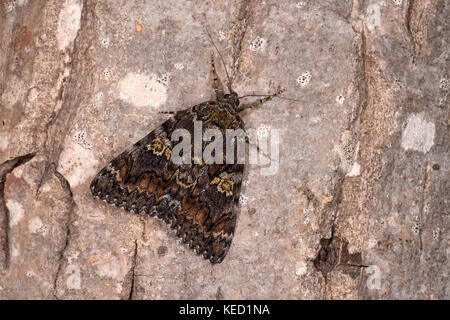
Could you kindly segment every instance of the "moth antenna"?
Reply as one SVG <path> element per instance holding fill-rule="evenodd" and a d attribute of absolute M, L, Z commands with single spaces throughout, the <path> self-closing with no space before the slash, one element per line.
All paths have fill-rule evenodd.
<path fill-rule="evenodd" d="M 244 98 L 247 97 L 266 97 L 271 95 L 265 94 L 248 94 L 250 95 L 246 95 L 238 97 L 238 99 Z M 305 101 L 289 98 L 281 96 L 277 96 L 274 98 L 278 98 L 280 99 L 292 101 L 299 102 L 303 102 Z"/>
<path fill-rule="evenodd" d="M 228 88 L 230 94 L 232 91 L 231 84 L 231 80 L 228 72 L 223 58 L 220 52 L 215 44 L 209 31 L 205 24 L 203 26 L 207 33 L 210 40 L 210 41 L 216 50 L 219 55 L 220 59 L 225 70 L 228 82 Z"/>

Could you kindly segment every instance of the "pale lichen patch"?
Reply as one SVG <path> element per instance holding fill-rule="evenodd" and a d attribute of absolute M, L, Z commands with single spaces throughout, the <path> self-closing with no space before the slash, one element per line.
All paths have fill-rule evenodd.
<path fill-rule="evenodd" d="M 30 219 L 28 226 L 31 233 L 38 233 L 41 229 L 43 226 L 42 220 L 38 217 L 32 217 L 34 218 Z"/>
<path fill-rule="evenodd" d="M 81 275 L 80 268 L 78 265 L 74 265 L 70 264 L 71 265 L 68 265 L 65 271 L 65 273 L 67 276 L 66 285 L 68 289 L 78 290 L 81 289 Z"/>
<path fill-rule="evenodd" d="M 376 28 L 381 26 L 381 10 L 379 5 L 378 4 L 374 4 L 367 7 L 367 29 L 368 27 L 369 31 L 372 31 Z"/>
<path fill-rule="evenodd" d="M 258 37 L 255 38 L 254 41 L 250 42 L 250 50 L 253 51 L 257 51 L 264 48 L 266 41 L 266 40 L 258 36 Z"/>
<path fill-rule="evenodd" d="M 336 98 L 336 102 L 340 104 L 341 105 L 344 103 L 345 99 L 345 97 L 344 96 L 340 94 L 340 96 L 339 94 Z"/>
<path fill-rule="evenodd" d="M 75 0 L 66 0 L 60 12 L 58 23 L 57 32 L 56 36 L 59 50 L 65 50 L 69 45 L 73 43 L 78 31 L 80 28 L 80 24 L 82 5 L 79 1 Z"/>
<path fill-rule="evenodd" d="M 24 214 L 24 209 L 21 203 L 17 202 L 18 201 L 11 199 L 6 200 L 6 205 L 8 209 L 9 213 L 9 221 L 10 227 L 17 225 L 19 221 L 23 218 Z"/>
<path fill-rule="evenodd" d="M 360 170 L 361 168 L 358 162 L 354 162 L 352 167 L 348 173 L 347 172 L 347 176 L 352 177 L 361 175 L 360 174 Z"/>
<path fill-rule="evenodd" d="M 19 257 L 21 255 L 21 251 L 15 247 L 13 245 L 11 248 L 11 257 L 14 258 Z"/>
<path fill-rule="evenodd" d="M 304 86 L 308 85 L 311 80 L 312 76 L 310 72 L 308 71 L 306 71 L 299 76 L 296 81 L 302 87 L 306 87 Z"/>
<path fill-rule="evenodd" d="M 401 145 L 403 149 L 408 150 L 412 150 L 421 152 L 425 153 L 429 151 L 434 144 L 435 131 L 435 127 L 434 123 L 425 120 L 423 114 L 412 114 L 408 117 L 406 127 L 403 132 L 402 137 Z"/>
<path fill-rule="evenodd" d="M 5 151 L 7 148 L 9 144 L 8 137 L 9 137 L 7 133 L 0 133 L 0 151 Z"/>
<path fill-rule="evenodd" d="M 167 96 L 167 87 L 155 78 L 157 77 L 134 73 L 128 73 L 124 78 L 119 81 L 118 90 L 119 98 L 133 105 L 140 107 L 144 107 L 148 106 L 156 109 L 166 102 Z"/>
<path fill-rule="evenodd" d="M 295 272 L 296 276 L 302 276 L 306 274 L 307 272 L 307 265 L 305 261 L 301 261 L 296 264 L 296 270 Z"/>
<path fill-rule="evenodd" d="M 24 6 L 28 4 L 28 0 L 17 0 L 17 5 L 20 6 Z"/>
<path fill-rule="evenodd" d="M 75 142 L 71 142 L 64 150 L 61 155 L 58 171 L 66 177 L 72 187 L 77 186 L 83 183 L 89 178 L 96 174 L 98 161 L 94 154 L 91 150 L 87 149 Z"/>

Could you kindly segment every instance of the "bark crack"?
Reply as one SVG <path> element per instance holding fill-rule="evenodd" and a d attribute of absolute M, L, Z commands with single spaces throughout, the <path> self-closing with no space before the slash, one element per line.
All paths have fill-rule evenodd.
<path fill-rule="evenodd" d="M 315 268 L 322 273 L 325 283 L 324 288 L 324 297 L 326 297 L 328 274 L 334 270 L 339 270 L 346 274 L 350 275 L 351 278 L 356 279 L 360 274 L 362 268 L 369 267 L 362 263 L 362 256 L 360 252 L 352 254 L 349 252 L 348 247 L 349 242 L 345 239 L 336 236 L 335 227 L 333 224 L 331 238 L 323 238 L 319 241 L 321 247 L 316 258 L 313 261 Z"/>
<path fill-rule="evenodd" d="M 428 162 L 426 162 L 425 165 L 425 169 L 423 181 L 422 186 L 422 195 L 420 203 L 419 218 L 418 216 L 419 221 L 415 221 L 418 228 L 419 238 L 419 246 L 420 252 L 422 252 L 423 246 L 423 234 L 424 214 L 424 210 L 428 196 L 431 183 L 430 182 L 430 167 Z"/>
<path fill-rule="evenodd" d="M 133 298 L 135 286 L 135 278 L 136 276 L 135 271 L 137 263 L 138 249 L 138 242 L 136 239 L 135 242 L 134 253 L 132 259 L 132 264 L 129 272 L 131 280 L 130 281 L 130 287 L 127 300 L 132 300 Z"/>
<path fill-rule="evenodd" d="M 320 248 L 316 257 L 313 261 L 315 268 L 322 273 L 324 280 L 323 298 L 327 297 L 328 274 L 335 269 L 350 275 L 354 279 L 360 275 L 361 269 L 369 266 L 362 264 L 362 256 L 360 252 L 351 255 L 348 250 L 348 241 L 336 235 L 336 229 L 339 209 L 342 199 L 342 194 L 346 176 L 342 170 L 336 170 L 337 179 L 333 193 L 333 201 L 324 209 L 331 210 L 331 216 L 324 210 L 321 211 L 321 216 L 325 216 L 325 222 L 327 222 L 325 229 L 331 230 L 331 237 L 320 239 Z M 356 78 L 362 80 L 358 82 L 357 87 L 360 94 L 356 109 L 349 120 L 349 128 L 352 132 L 359 130 L 358 136 L 361 136 L 359 122 L 363 113 L 366 109 L 368 103 L 369 87 L 369 68 L 370 68 L 367 49 L 367 35 L 365 27 L 363 23 L 359 32 L 355 20 L 351 21 L 352 29 L 361 36 L 361 42 L 358 53 L 359 57 L 359 70 Z"/>
<path fill-rule="evenodd" d="M 361 50 L 360 54 L 362 63 L 362 75 L 363 81 L 362 90 L 362 96 L 360 105 L 360 109 L 358 113 L 360 115 L 365 111 L 368 103 L 369 91 L 369 67 L 370 69 L 367 50 L 367 35 L 366 28 L 363 26 L 361 33 Z"/>
<path fill-rule="evenodd" d="M 46 157 L 43 172 L 40 181 L 38 185 L 36 194 L 38 194 L 40 188 L 54 171 L 51 164 L 59 162 L 59 157 L 63 148 L 63 143 L 65 135 L 78 109 L 78 104 L 71 101 L 67 102 L 66 96 L 67 92 L 67 86 L 71 81 L 73 73 L 72 71 L 74 63 L 74 56 L 76 52 L 82 49 L 78 39 L 82 33 L 81 30 L 84 27 L 80 27 L 74 40 L 74 44 L 71 48 L 67 49 L 64 55 L 64 60 L 61 83 L 55 103 L 54 109 L 49 121 L 46 125 L 46 139 L 43 145 L 43 153 Z M 83 0 L 82 11 L 80 25 L 85 26 L 88 19 L 87 1 Z M 86 46 L 82 56 L 87 56 L 89 46 Z"/>
<path fill-rule="evenodd" d="M 65 233 L 65 239 L 64 244 L 61 249 L 58 253 L 58 262 L 57 260 L 58 265 L 57 270 L 55 274 L 53 285 L 53 296 L 58 300 L 57 291 L 57 282 L 60 276 L 63 263 L 64 256 L 69 244 L 71 236 L 72 216 L 74 209 L 76 205 L 74 200 L 72 191 L 69 183 L 65 177 L 61 173 L 56 170 L 56 166 L 53 162 L 51 165 L 51 169 L 56 178 L 60 181 L 61 186 L 63 190 L 67 195 L 69 203 L 69 208 L 67 212 L 67 219 L 65 225 L 66 232 Z"/>
<path fill-rule="evenodd" d="M 413 48 L 412 60 L 413 64 L 415 63 L 417 56 L 418 49 L 418 45 L 415 38 L 414 32 L 412 28 L 412 17 L 415 4 L 415 0 L 409 0 L 408 6 L 405 18 L 407 33 Z"/>

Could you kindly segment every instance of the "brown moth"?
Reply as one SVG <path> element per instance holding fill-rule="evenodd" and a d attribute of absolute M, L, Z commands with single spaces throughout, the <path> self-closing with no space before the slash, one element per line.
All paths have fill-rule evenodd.
<path fill-rule="evenodd" d="M 235 158 L 232 164 L 215 164 L 197 163 L 193 161 L 189 164 L 176 164 L 172 159 L 175 144 L 171 136 L 176 129 L 185 129 L 194 137 L 194 121 L 202 121 L 203 135 L 207 129 L 216 128 L 225 135 L 226 129 L 244 129 L 244 124 L 239 115 L 242 111 L 259 106 L 265 102 L 280 94 L 283 90 L 278 90 L 275 94 L 266 96 L 252 103 L 241 106 L 238 95 L 231 87 L 231 82 L 226 70 L 228 81 L 228 93 L 225 93 L 216 72 L 213 53 L 211 53 L 211 70 L 215 95 L 215 100 L 204 102 L 182 111 L 174 112 L 173 116 L 113 160 L 98 173 L 91 183 L 90 188 L 93 195 L 110 204 L 123 208 L 128 211 L 160 218 L 176 230 L 176 234 L 198 254 L 209 260 L 212 264 L 222 262 L 230 247 L 236 224 L 237 210 L 244 168 L 244 164 L 238 164 Z M 203 151 L 207 145 L 203 143 Z M 194 160 L 191 153 L 190 159 Z"/>

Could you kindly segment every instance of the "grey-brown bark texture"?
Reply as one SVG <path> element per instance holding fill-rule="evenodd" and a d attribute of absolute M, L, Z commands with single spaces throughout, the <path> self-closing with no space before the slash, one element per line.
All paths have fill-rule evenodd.
<path fill-rule="evenodd" d="M 0 8 L 0 299 L 37 298 L 53 299 L 92 298 L 123 299 L 261 299 L 372 299 L 405 298 L 448 299 L 449 118 L 449 2 L 444 0 L 184 1 L 4 0 Z M 181 244 L 174 234 L 158 219 L 136 216 L 92 198 L 88 186 L 95 173 L 115 156 L 159 125 L 168 117 L 160 111 L 180 110 L 212 98 L 209 57 L 212 47 L 202 25 L 207 25 L 231 73 L 237 75 L 233 85 L 239 94 L 272 93 L 279 85 L 288 89 L 284 95 L 301 101 L 276 99 L 243 115 L 246 126 L 264 132 L 271 128 L 280 129 L 280 165 L 276 175 L 261 175 L 259 166 L 247 166 L 236 232 L 229 254 L 222 263 L 214 266 Z M 225 79 L 223 66 L 218 73 Z"/>

